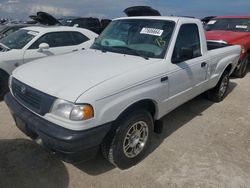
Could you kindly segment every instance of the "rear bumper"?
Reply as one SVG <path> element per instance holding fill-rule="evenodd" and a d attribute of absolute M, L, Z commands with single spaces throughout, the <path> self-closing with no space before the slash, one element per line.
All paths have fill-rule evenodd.
<path fill-rule="evenodd" d="M 112 123 L 105 124 L 92 129 L 87 130 L 83 131 L 74 131 L 61 127 L 46 120 L 35 114 L 21 105 L 9 92 L 5 97 L 5 101 L 16 123 L 16 126 L 25 134 L 33 139 L 41 139 L 43 145 L 48 149 L 57 155 L 64 160 L 68 162 L 76 162 L 90 159 L 94 157 L 99 150 L 99 146 L 104 138 L 111 128 Z"/>

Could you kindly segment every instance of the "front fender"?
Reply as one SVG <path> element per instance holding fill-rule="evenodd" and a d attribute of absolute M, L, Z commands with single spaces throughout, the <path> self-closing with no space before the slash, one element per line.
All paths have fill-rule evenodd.
<path fill-rule="evenodd" d="M 152 101 L 155 105 L 155 111 L 156 109 L 155 118 L 158 117 L 158 104 L 160 100 L 160 92 L 156 92 L 156 91 L 160 91 L 166 86 L 161 84 L 158 80 L 153 80 L 155 81 L 138 86 L 134 88 L 127 89 L 127 90 L 110 96 L 106 98 L 100 99 L 95 102 L 95 116 L 96 124 L 101 124 L 114 121 L 127 109 L 134 104 L 140 101 L 144 100 L 148 100 Z"/>

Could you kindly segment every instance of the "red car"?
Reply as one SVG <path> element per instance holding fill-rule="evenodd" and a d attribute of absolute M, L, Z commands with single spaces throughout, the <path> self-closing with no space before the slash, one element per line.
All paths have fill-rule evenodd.
<path fill-rule="evenodd" d="M 208 41 L 213 41 L 220 42 L 223 44 L 233 45 L 238 44 L 236 45 L 241 45 L 242 48 L 241 55 L 238 65 L 235 70 L 234 75 L 241 78 L 245 76 L 247 71 L 247 66 L 249 62 L 250 64 L 250 16 L 223 16 L 219 17 L 216 17 L 209 21 L 205 28 L 206 30 L 206 37 Z"/>

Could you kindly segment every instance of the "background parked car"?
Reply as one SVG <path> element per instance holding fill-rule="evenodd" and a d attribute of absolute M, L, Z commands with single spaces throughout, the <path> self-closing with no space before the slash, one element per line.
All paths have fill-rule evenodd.
<path fill-rule="evenodd" d="M 131 17 L 132 16 L 161 16 L 160 12 L 157 10 L 156 10 L 149 6 L 132 6 L 134 7 L 129 7 L 124 10 L 124 12 L 127 16 Z"/>
<path fill-rule="evenodd" d="M 100 34 L 107 25 L 107 21 L 108 23 L 112 20 L 106 19 L 104 19 L 103 24 L 103 26 L 101 22 L 98 18 L 88 17 L 74 17 L 70 16 L 68 17 L 64 17 L 57 19 L 51 15 L 45 12 L 37 12 L 37 15 L 32 15 L 29 17 L 38 23 L 45 25 L 50 25 L 48 26 L 55 25 L 72 26 L 76 26 L 78 27 L 87 29 L 92 31 L 98 34 Z"/>
<path fill-rule="evenodd" d="M 15 68 L 23 64 L 39 58 L 47 57 L 49 56 L 61 54 L 77 51 L 90 47 L 94 40 L 98 35 L 93 32 L 86 29 L 71 27 L 58 26 L 54 27 L 47 27 L 35 26 L 21 29 L 0 40 L 0 101 L 8 90 L 8 78 L 9 76 Z"/>
<path fill-rule="evenodd" d="M 54 25 L 61 25 L 63 24 L 51 15 L 45 12 L 37 12 L 37 15 L 33 15 L 29 16 L 30 18 L 40 24 L 45 25 L 51 26 Z"/>
<path fill-rule="evenodd" d="M 102 19 L 101 22 L 102 28 L 105 29 L 109 24 L 109 22 L 110 24 L 112 20 L 108 19 Z"/>
<path fill-rule="evenodd" d="M 10 20 L 6 18 L 0 18 L 0 24 L 4 24 L 8 22 Z"/>
<path fill-rule="evenodd" d="M 201 20 L 204 26 L 207 25 L 208 22 L 212 19 L 216 17 L 217 16 L 208 16 L 201 19 Z"/>
<path fill-rule="evenodd" d="M 206 36 L 207 40 L 214 41 L 220 41 L 223 43 L 230 45 L 235 45 L 233 44 L 241 45 L 242 49 L 241 52 L 241 56 L 238 64 L 235 70 L 234 75 L 241 78 L 245 76 L 247 72 L 247 66 L 250 62 L 250 16 L 224 16 L 222 17 L 216 17 L 209 21 L 206 27 L 207 33 L 206 31 Z"/>
<path fill-rule="evenodd" d="M 100 34 L 104 28 L 103 28 L 99 19 L 98 18 L 86 17 L 64 17 L 66 18 L 61 18 L 60 21 L 63 24 L 61 25 L 70 26 L 74 26 L 76 25 L 81 28 L 85 28 L 90 30 L 98 34 Z"/>

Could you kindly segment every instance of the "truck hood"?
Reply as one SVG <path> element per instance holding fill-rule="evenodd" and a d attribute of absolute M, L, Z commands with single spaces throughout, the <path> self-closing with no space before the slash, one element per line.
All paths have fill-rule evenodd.
<path fill-rule="evenodd" d="M 135 70 L 146 65 L 154 61 L 159 61 L 159 59 L 146 60 L 140 57 L 113 53 L 108 52 L 104 53 L 100 51 L 90 49 L 84 51 L 41 59 L 35 61 L 24 65 L 18 68 L 13 72 L 13 76 L 20 81 L 36 89 L 55 97 L 70 101 L 71 102 L 76 102 L 77 98 L 89 90 L 110 79 L 130 71 Z"/>
<path fill-rule="evenodd" d="M 222 40 L 230 44 L 236 44 L 238 41 L 250 36 L 250 32 L 240 32 L 224 31 L 207 31 L 206 34 L 206 39 L 209 40 Z"/>

